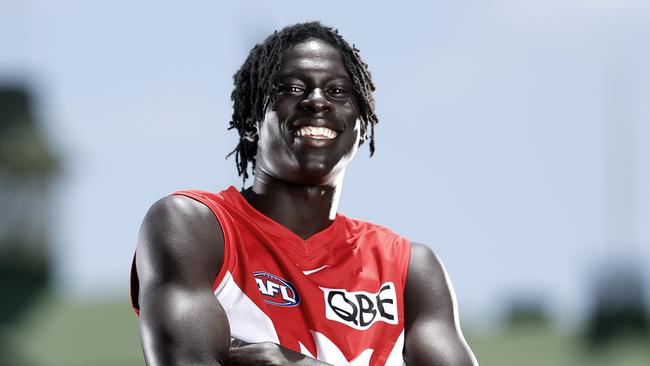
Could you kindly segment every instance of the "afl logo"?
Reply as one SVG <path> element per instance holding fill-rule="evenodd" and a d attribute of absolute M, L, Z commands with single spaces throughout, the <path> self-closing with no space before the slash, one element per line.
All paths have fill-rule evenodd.
<path fill-rule="evenodd" d="M 297 306 L 300 302 L 300 297 L 293 284 L 275 275 L 265 272 L 254 272 L 253 275 L 259 290 L 263 297 L 264 302 L 270 304 L 278 306 L 289 307 Z"/>

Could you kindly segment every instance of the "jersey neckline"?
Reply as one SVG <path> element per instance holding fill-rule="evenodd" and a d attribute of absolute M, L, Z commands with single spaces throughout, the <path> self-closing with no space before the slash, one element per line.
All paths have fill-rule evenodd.
<path fill-rule="evenodd" d="M 231 203 L 237 208 L 248 216 L 254 219 L 250 221 L 266 232 L 282 240 L 293 248 L 304 257 L 308 259 L 312 259 L 323 249 L 329 246 L 343 243 L 346 238 L 345 231 L 341 227 L 344 216 L 336 212 L 335 218 L 332 223 L 322 230 L 305 239 L 304 239 L 286 227 L 259 211 L 248 202 L 238 189 L 231 185 L 221 193 L 230 198 L 226 200 Z"/>

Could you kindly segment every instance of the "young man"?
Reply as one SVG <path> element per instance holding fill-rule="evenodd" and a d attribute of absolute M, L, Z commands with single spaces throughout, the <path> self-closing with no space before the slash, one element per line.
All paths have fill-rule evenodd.
<path fill-rule="evenodd" d="M 473 365 L 477 364 L 460 331 L 453 292 L 443 266 L 427 246 L 411 242 L 381 226 L 348 218 L 336 213 L 346 167 L 368 135 L 372 154 L 376 116 L 371 92 L 375 89 L 366 66 L 357 53 L 335 30 L 317 23 L 304 23 L 285 28 L 255 47 L 235 77 L 234 110 L 231 126 L 239 131 L 240 141 L 235 151 L 238 170 L 245 180 L 249 162 L 254 168 L 253 186 L 240 192 L 233 187 L 216 194 L 197 191 L 180 191 L 155 203 L 144 218 L 137 249 L 132 280 L 132 300 L 140 315 L 142 343 L 147 365 L 403 365 Z"/>

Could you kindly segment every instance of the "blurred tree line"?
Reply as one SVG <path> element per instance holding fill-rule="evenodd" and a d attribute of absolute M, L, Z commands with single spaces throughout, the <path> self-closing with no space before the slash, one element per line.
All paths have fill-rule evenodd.
<path fill-rule="evenodd" d="M 604 346 L 608 346 L 619 341 L 631 338 L 642 338 L 650 342 L 650 320 L 648 304 L 647 288 L 645 283 L 641 266 L 634 260 L 622 261 L 609 261 L 601 266 L 599 273 L 595 274 L 592 294 L 593 298 L 591 310 L 584 329 L 584 335 L 588 345 L 593 349 L 600 349 Z"/>
<path fill-rule="evenodd" d="M 648 303 L 647 283 L 644 279 L 642 267 L 633 258 L 625 261 L 609 259 L 597 267 L 597 271 L 591 276 L 590 299 L 591 305 L 586 318 L 578 333 L 588 353 L 606 352 L 611 348 L 627 342 L 647 342 L 650 347 L 650 307 Z M 528 328 L 549 329 L 553 327 L 552 321 L 545 298 L 540 294 L 521 294 L 510 299 L 503 318 L 504 329 L 511 331 Z"/>
<path fill-rule="evenodd" d="M 50 212 L 49 188 L 58 165 L 55 155 L 40 134 L 39 125 L 35 119 L 34 102 L 29 90 L 25 86 L 15 85 L 0 85 L 0 293 L 2 297 L 0 304 L 0 365 L 11 365 L 22 364 L 16 350 L 11 349 L 11 329 L 47 287 L 50 275 L 50 246 L 48 242 L 48 216 Z"/>

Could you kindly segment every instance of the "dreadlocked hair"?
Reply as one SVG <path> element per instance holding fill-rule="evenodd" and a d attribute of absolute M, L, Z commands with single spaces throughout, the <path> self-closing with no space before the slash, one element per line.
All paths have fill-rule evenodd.
<path fill-rule="evenodd" d="M 234 89 L 231 95 L 233 103 L 233 112 L 229 129 L 237 129 L 239 136 L 239 141 L 236 147 L 227 157 L 234 154 L 238 173 L 242 178 L 244 183 L 249 176 L 247 170 L 250 162 L 254 173 L 256 158 L 258 137 L 256 123 L 263 121 L 267 107 L 275 103 L 278 87 L 277 77 L 280 67 L 280 60 L 284 49 L 311 38 L 321 39 L 337 49 L 352 80 L 355 95 L 360 114 L 363 134 L 363 140 L 369 140 L 370 157 L 375 153 L 374 133 L 375 125 L 378 121 L 372 94 L 375 88 L 368 66 L 361 58 L 359 51 L 354 45 L 350 46 L 339 34 L 337 29 L 325 26 L 318 22 L 308 22 L 292 25 L 275 32 L 261 43 L 253 47 L 244 63 L 234 76 Z"/>

